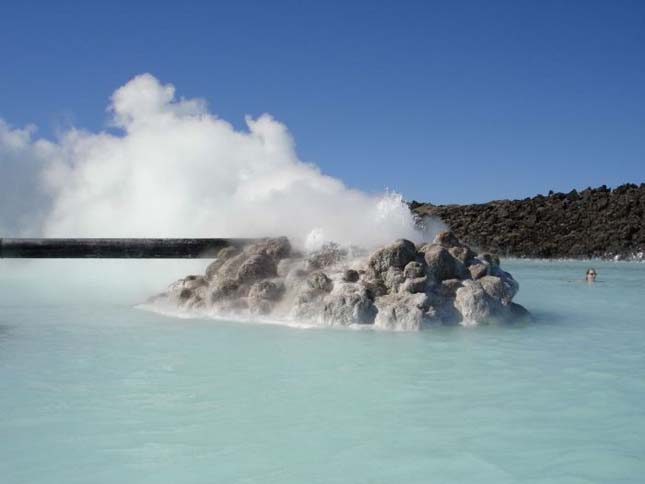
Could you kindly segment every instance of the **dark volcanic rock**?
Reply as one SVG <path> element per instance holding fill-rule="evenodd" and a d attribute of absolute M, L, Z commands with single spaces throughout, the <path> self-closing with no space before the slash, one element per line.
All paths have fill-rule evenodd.
<path fill-rule="evenodd" d="M 473 279 L 479 279 L 489 274 L 489 266 L 485 264 L 481 263 L 477 263 L 469 266 L 468 268 L 470 272 Z"/>
<path fill-rule="evenodd" d="M 280 282 L 275 282 L 267 280 L 257 282 L 252 285 L 249 291 L 248 299 L 260 299 L 270 301 L 277 301 L 283 294 L 285 290 L 284 285 Z"/>
<path fill-rule="evenodd" d="M 237 281 L 233 279 L 227 278 L 220 278 L 213 284 L 210 297 L 212 302 L 216 302 L 225 299 L 230 298 L 236 295 L 239 289 L 239 285 Z"/>
<path fill-rule="evenodd" d="M 420 262 L 412 261 L 407 264 L 404 269 L 403 272 L 404 277 L 408 279 L 412 279 L 422 277 L 424 274 L 424 266 Z"/>
<path fill-rule="evenodd" d="M 342 280 L 345 282 L 351 282 L 351 283 L 359 281 L 360 277 L 360 275 L 357 270 L 349 269 L 343 273 Z"/>
<path fill-rule="evenodd" d="M 377 314 L 377 310 L 372 301 L 367 290 L 363 287 L 352 284 L 348 284 L 343 286 L 326 297 L 321 316 L 322 321 L 330 325 L 372 324 Z"/>
<path fill-rule="evenodd" d="M 325 273 L 321 272 L 314 272 L 307 278 L 306 282 L 309 289 L 315 291 L 326 293 L 326 292 L 330 292 L 333 288 L 333 283 L 329 277 Z"/>
<path fill-rule="evenodd" d="M 239 281 L 246 282 L 273 277 L 277 275 L 276 263 L 272 257 L 265 253 L 262 253 L 253 255 L 241 264 L 236 275 Z"/>
<path fill-rule="evenodd" d="M 438 217 L 446 223 L 454 233 L 458 240 L 484 251 L 519 257 L 564 258 L 616 257 L 621 258 L 642 257 L 645 250 L 645 182 L 640 185 L 624 184 L 611 190 L 605 186 L 578 191 L 573 190 L 566 194 L 550 192 L 547 196 L 540 195 L 522 200 L 501 200 L 475 205 L 435 205 L 412 202 L 409 207 L 421 220 L 427 216 Z M 472 254 L 459 253 L 453 249 L 454 240 L 445 234 L 438 244 L 450 249 L 453 255 L 469 265 L 467 260 Z"/>
<path fill-rule="evenodd" d="M 460 278 L 470 278 L 470 273 L 462 262 L 451 255 L 449 250 L 442 246 L 433 244 L 429 244 L 421 248 L 420 252 L 424 254 L 424 258 L 427 265 L 426 272 L 434 281 L 439 282 L 447 279 Z"/>
<path fill-rule="evenodd" d="M 284 293 L 285 289 L 284 285 L 280 282 L 277 283 L 269 280 L 265 280 L 254 283 L 250 288 L 247 301 L 251 313 L 261 315 L 270 313 L 274 306 L 274 303 L 280 299 Z"/>
<path fill-rule="evenodd" d="M 416 248 L 414 244 L 408 240 L 401 239 L 377 251 L 371 255 L 368 264 L 369 269 L 378 274 L 386 272 L 391 268 L 394 268 L 403 270 L 408 263 L 416 260 Z"/>
<path fill-rule="evenodd" d="M 273 258 L 275 261 L 279 261 L 290 256 L 292 248 L 289 240 L 285 237 L 277 237 L 279 238 L 268 239 L 258 243 L 250 247 L 247 252 L 251 254 L 266 254 Z"/>
<path fill-rule="evenodd" d="M 209 265 L 206 270 L 206 278 L 210 280 L 214 277 L 226 261 L 227 261 L 241 252 L 237 247 L 229 246 L 222 249 L 218 252 L 216 260 Z"/>

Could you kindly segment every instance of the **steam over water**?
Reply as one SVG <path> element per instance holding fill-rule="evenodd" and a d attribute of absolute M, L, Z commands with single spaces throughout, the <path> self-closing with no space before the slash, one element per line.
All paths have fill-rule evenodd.
<path fill-rule="evenodd" d="M 536 323 L 518 326 L 442 327 L 419 333 L 406 333 L 318 329 L 312 330 L 208 320 L 180 320 L 133 309 L 152 289 L 142 285 L 144 274 L 154 273 L 157 262 L 131 262 L 131 278 L 113 279 L 110 262 L 83 261 L 68 275 L 63 261 L 39 261 L 17 269 L 3 261 L 0 272 L 0 473 L 3 483 L 107 483 L 122 482 L 163 483 L 257 482 L 268 483 L 440 483 L 449 482 L 506 483 L 640 483 L 645 472 L 645 409 L 645 327 L 642 314 L 645 265 L 632 263 L 594 263 L 601 282 L 592 286 L 568 280 L 582 279 L 587 263 L 512 261 L 502 263 L 523 285 L 516 299 L 536 316 Z M 189 273 L 193 267 L 177 267 L 177 275 Z"/>
<path fill-rule="evenodd" d="M 133 79 L 114 92 L 109 102 L 110 130 L 97 133 L 76 129 L 65 131 L 54 141 L 37 138 L 35 127 L 13 128 L 0 119 L 0 157 L 6 177 L 0 183 L 0 233 L 73 237 L 247 237 L 288 236 L 296 245 L 314 248 L 327 241 L 370 248 L 401 237 L 416 240 L 420 238 L 408 209 L 397 193 L 369 194 L 346 187 L 340 180 L 325 175 L 314 165 L 298 159 L 294 141 L 285 126 L 268 114 L 246 118 L 246 129 L 241 131 L 208 110 L 204 100 L 178 98 L 172 85 L 162 83 L 148 73 Z"/>

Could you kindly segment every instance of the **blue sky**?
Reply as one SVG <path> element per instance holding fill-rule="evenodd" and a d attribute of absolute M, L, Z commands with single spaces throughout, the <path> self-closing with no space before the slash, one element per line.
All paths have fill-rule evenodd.
<path fill-rule="evenodd" d="M 49 2 L 2 2 L 0 15 L 0 117 L 17 128 L 34 122 L 42 136 L 53 137 L 58 130 L 72 126 L 93 130 L 107 129 L 106 108 L 110 94 L 134 75 L 149 72 L 164 82 L 174 83 L 180 96 L 205 98 L 213 112 L 242 128 L 244 115 L 269 112 L 287 125 L 295 137 L 300 157 L 350 185 L 370 192 L 390 187 L 407 198 L 442 203 L 479 202 L 497 198 L 521 198 L 548 191 L 645 181 L 645 1 L 519 1 L 399 2 L 252 2 Z"/>

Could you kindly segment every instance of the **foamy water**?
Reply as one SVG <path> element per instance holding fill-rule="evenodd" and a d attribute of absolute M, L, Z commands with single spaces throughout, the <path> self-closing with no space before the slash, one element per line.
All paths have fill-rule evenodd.
<path fill-rule="evenodd" d="M 123 265 L 85 260 L 66 271 L 63 262 L 36 261 L 26 266 L 0 263 L 0 481 L 4 483 L 112 483 L 116 482 L 159 483 L 413 483 L 444 482 L 511 483 L 640 483 L 645 472 L 645 320 L 642 307 L 645 290 L 645 263 L 594 263 L 601 282 L 593 285 L 569 281 L 582 279 L 588 262 L 503 261 L 521 285 L 516 300 L 534 313 L 537 322 L 521 326 L 440 328 L 418 333 L 329 329 L 307 330 L 273 325 L 174 318 L 139 310 L 133 307 L 177 276 L 194 271 L 192 263 L 159 269 L 159 262 L 127 262 L 132 275 L 126 278 Z M 154 280 L 161 271 L 166 274 L 155 287 Z"/>

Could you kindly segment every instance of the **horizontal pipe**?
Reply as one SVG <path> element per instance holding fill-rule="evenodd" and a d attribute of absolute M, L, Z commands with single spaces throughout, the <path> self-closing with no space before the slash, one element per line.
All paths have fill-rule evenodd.
<path fill-rule="evenodd" d="M 214 258 L 221 248 L 232 246 L 237 248 L 263 239 L 246 239 L 234 238 L 162 239 L 138 238 L 134 239 L 118 238 L 67 238 L 63 239 L 41 238 L 0 238 L 0 258 L 154 258 Z"/>

